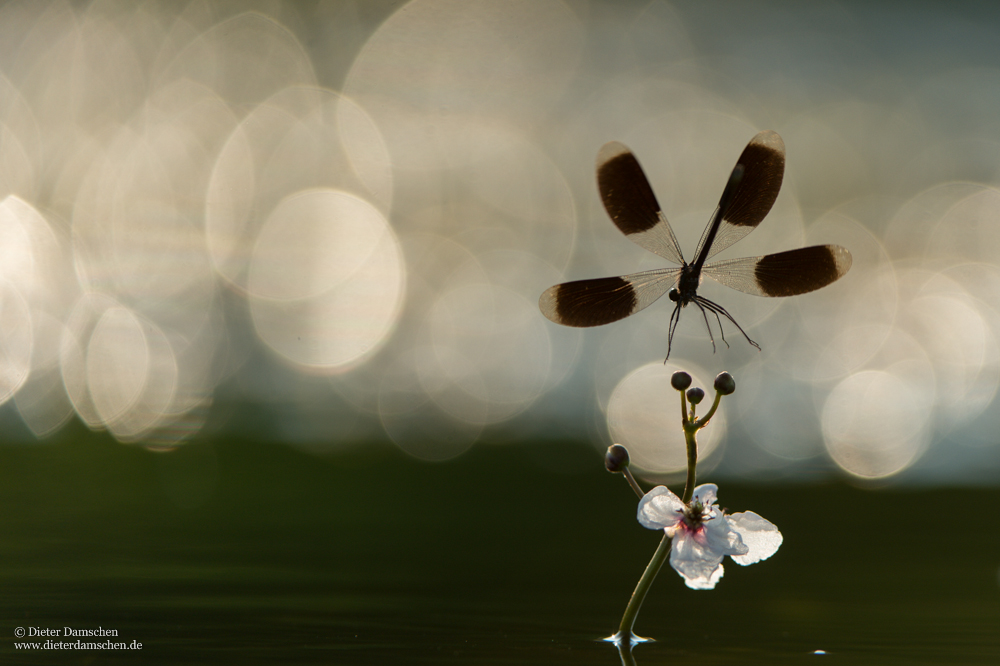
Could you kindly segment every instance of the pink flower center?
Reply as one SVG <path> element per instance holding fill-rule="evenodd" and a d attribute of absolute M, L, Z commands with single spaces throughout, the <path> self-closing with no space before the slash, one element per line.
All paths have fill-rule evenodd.
<path fill-rule="evenodd" d="M 703 544 L 706 539 L 706 527 L 701 521 L 699 515 L 693 522 L 687 515 L 680 522 L 678 527 L 686 533 L 697 542 Z"/>

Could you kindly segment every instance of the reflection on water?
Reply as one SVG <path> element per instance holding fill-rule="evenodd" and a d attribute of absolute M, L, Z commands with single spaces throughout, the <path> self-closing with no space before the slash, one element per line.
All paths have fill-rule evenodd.
<path fill-rule="evenodd" d="M 0 450 L 1 531 L 0 608 L 8 637 L 0 645 L 3 663 L 50 663 L 49 654 L 14 652 L 13 631 L 17 626 L 115 628 L 123 639 L 143 642 L 142 663 L 460 664 L 515 663 L 620 664 L 617 650 L 600 640 L 616 627 L 628 598 L 659 537 L 637 525 L 634 494 L 584 448 L 539 443 L 531 447 L 486 447 L 446 464 L 419 463 L 386 450 L 318 458 L 281 446 L 217 440 L 161 454 L 114 444 L 76 429 L 72 441 Z M 635 629 L 656 640 L 633 649 L 635 663 L 794 664 L 822 649 L 832 658 L 860 664 L 995 664 L 1000 650 L 1000 536 L 982 526 L 982 512 L 1000 501 L 995 490 L 864 491 L 844 486 L 726 486 L 725 499 L 733 506 L 752 506 L 781 526 L 786 542 L 764 569 L 732 568 L 716 591 L 688 590 L 677 575 L 658 576 Z"/>

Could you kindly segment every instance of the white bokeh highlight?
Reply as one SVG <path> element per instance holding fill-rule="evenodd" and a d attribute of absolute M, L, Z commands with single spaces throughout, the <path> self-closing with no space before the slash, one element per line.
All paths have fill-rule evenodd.
<path fill-rule="evenodd" d="M 125 442 L 170 449 L 198 434 L 214 415 L 225 422 L 211 432 L 246 432 L 240 410 L 264 407 L 275 427 L 265 435 L 318 448 L 381 440 L 420 460 L 448 460 L 482 441 L 588 440 L 598 449 L 621 440 L 651 476 L 683 470 L 684 452 L 670 370 L 685 369 L 711 394 L 710 379 L 724 369 L 736 377 L 737 390 L 699 439 L 713 474 L 787 479 L 832 473 L 885 482 L 996 482 L 1000 415 L 1000 173 L 994 91 L 999 71 L 990 49 L 965 49 L 954 30 L 933 44 L 866 33 L 874 10 L 858 5 L 854 20 L 839 24 L 810 2 L 770 11 L 729 8 L 725 20 L 711 4 L 584 5 L 557 0 L 422 0 L 354 5 L 196 0 L 184 3 L 6 3 L 0 11 L 0 401 L 16 422 L 10 437 L 52 437 L 74 418 Z M 726 322 L 713 350 L 698 312 L 684 311 L 668 366 L 662 366 L 672 305 L 665 299 L 623 322 L 596 329 L 559 328 L 538 313 L 538 295 L 552 284 L 663 267 L 667 263 L 624 238 L 607 217 L 595 185 L 594 158 L 603 142 L 618 140 L 634 149 L 685 251 L 692 252 L 740 150 L 761 129 L 778 130 L 788 147 L 785 180 L 774 208 L 759 228 L 718 258 L 750 256 L 819 243 L 843 244 L 855 258 L 850 273 L 828 288 L 792 299 L 760 299 L 705 282 L 702 293 L 730 311 L 763 350 L 758 353 Z M 944 4 L 919 15 L 951 26 L 958 15 Z M 899 15 L 892 29 L 912 35 L 919 17 Z"/>
<path fill-rule="evenodd" d="M 607 409 L 608 426 L 612 440 L 628 448 L 632 464 L 647 474 L 668 474 L 685 470 L 687 466 L 687 450 L 681 423 L 680 394 L 670 384 L 672 374 L 681 368 L 675 364 L 658 362 L 645 365 L 626 376 L 611 393 Z M 710 456 L 722 441 L 726 431 L 725 404 L 724 400 L 708 425 L 697 433 L 699 462 Z M 692 375 L 692 387 L 702 387 L 706 392 L 705 398 L 698 408 L 698 413 L 703 416 L 711 406 L 714 394 L 711 381 L 706 382 L 702 373 L 686 371 Z"/>

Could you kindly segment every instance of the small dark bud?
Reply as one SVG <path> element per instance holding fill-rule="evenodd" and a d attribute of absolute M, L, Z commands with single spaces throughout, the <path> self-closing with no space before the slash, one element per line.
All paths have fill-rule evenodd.
<path fill-rule="evenodd" d="M 608 471 L 614 473 L 620 472 L 629 465 L 629 455 L 627 449 L 618 443 L 608 447 L 605 458 L 605 464 Z"/>
<path fill-rule="evenodd" d="M 735 391 L 736 385 L 734 378 L 727 372 L 722 372 L 715 378 L 714 387 L 716 392 L 722 395 L 730 395 Z"/>
<path fill-rule="evenodd" d="M 672 374 L 671 381 L 672 387 L 679 391 L 684 391 L 692 384 L 692 377 L 687 373 L 682 371 L 678 371 Z"/>
<path fill-rule="evenodd" d="M 703 399 L 705 395 L 704 390 L 698 387 L 694 387 L 687 390 L 687 398 L 691 403 L 692 405 L 696 405 L 700 403 Z"/>

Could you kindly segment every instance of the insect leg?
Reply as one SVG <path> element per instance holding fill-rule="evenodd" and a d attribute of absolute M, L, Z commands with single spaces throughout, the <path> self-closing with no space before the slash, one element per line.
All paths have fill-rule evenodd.
<path fill-rule="evenodd" d="M 716 351 L 716 346 L 709 322 L 707 318 L 707 313 L 705 308 L 702 303 L 705 299 L 695 296 L 693 302 L 698 306 L 701 311 L 708 330 L 713 347 L 713 353 L 717 352 Z M 727 345 L 728 348 L 728 342 Z"/>
<path fill-rule="evenodd" d="M 702 305 L 704 305 L 706 309 L 712 312 L 716 317 L 718 323 L 720 327 L 720 335 L 723 341 L 727 346 L 727 348 L 731 348 L 728 342 L 724 336 L 724 329 L 721 323 L 719 312 L 716 310 L 715 303 L 704 299 Z"/>
<path fill-rule="evenodd" d="M 671 315 L 670 322 L 668 328 L 668 352 L 664 362 L 665 364 L 669 358 L 670 353 L 675 330 L 679 322 L 680 310 L 682 306 L 679 301 L 675 306 L 675 307 Z"/>
<path fill-rule="evenodd" d="M 750 344 L 759 350 L 761 350 L 760 346 L 752 340 L 726 309 L 718 304 L 699 296 L 695 296 L 695 301 L 711 310 L 713 312 L 718 316 L 720 314 L 733 323 L 744 336 Z"/>

